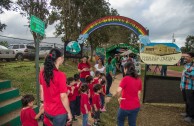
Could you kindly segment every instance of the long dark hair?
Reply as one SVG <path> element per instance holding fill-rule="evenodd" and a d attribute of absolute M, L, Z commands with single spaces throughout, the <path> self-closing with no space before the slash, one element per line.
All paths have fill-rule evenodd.
<path fill-rule="evenodd" d="M 134 64 L 131 62 L 127 62 L 124 66 L 125 69 L 127 69 L 127 71 L 125 75 L 128 76 L 135 77 L 133 78 L 138 78 L 137 72 L 136 72 Z"/>
<path fill-rule="evenodd" d="M 50 86 L 50 80 L 52 80 L 54 75 L 53 74 L 53 70 L 56 68 L 55 63 L 58 58 L 62 56 L 63 56 L 62 52 L 59 52 L 61 51 L 55 48 L 53 49 L 51 49 L 45 60 L 44 65 L 44 69 L 43 73 L 44 79 L 45 80 L 48 87 Z"/>
<path fill-rule="evenodd" d="M 109 57 L 108 60 L 108 65 L 110 65 L 112 60 L 112 57 Z"/>
<path fill-rule="evenodd" d="M 90 63 L 88 61 L 89 57 L 87 56 L 83 56 L 82 59 L 85 58 L 87 59 L 86 63 L 89 67 L 90 65 Z M 83 63 L 83 60 L 81 60 L 81 63 Z"/>
<path fill-rule="evenodd" d="M 101 60 L 102 64 L 102 66 L 104 66 L 104 62 L 102 58 L 97 59 L 100 60 Z"/>

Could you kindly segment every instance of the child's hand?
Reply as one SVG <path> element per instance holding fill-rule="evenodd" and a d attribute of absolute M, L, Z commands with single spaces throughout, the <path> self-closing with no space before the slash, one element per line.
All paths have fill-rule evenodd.
<path fill-rule="evenodd" d="M 119 99 L 118 97 L 118 99 L 119 105 L 121 101 L 127 99 L 125 98 L 120 97 Z"/>
<path fill-rule="evenodd" d="M 73 90 L 76 88 L 73 86 L 70 88 Z"/>

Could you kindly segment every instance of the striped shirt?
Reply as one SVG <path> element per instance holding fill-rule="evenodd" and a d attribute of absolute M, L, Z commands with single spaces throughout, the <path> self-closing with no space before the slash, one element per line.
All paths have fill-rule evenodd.
<path fill-rule="evenodd" d="M 194 90 L 194 63 L 188 63 L 183 67 L 185 68 L 182 73 L 181 84 L 180 83 L 180 87 L 183 91 L 183 89 Z"/>

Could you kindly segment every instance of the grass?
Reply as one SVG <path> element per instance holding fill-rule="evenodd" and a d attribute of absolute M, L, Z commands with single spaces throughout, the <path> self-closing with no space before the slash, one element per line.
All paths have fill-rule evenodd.
<path fill-rule="evenodd" d="M 1 66 L 0 75 L 0 80 L 11 80 L 12 82 L 12 87 L 19 88 L 20 92 L 20 95 L 29 94 L 33 94 L 36 98 L 36 76 L 35 63 L 31 61 L 26 61 L 20 62 L 14 61 L 16 62 L 0 62 L 0 68 Z M 61 66 L 60 69 L 62 71 L 66 73 L 67 77 L 73 76 L 76 72 L 77 74 L 77 64 L 74 63 L 70 61 L 69 61 L 65 63 L 67 64 Z M 44 64 L 43 63 L 43 61 L 40 61 L 40 65 Z"/>
<path fill-rule="evenodd" d="M 180 72 L 182 72 L 184 68 L 184 66 L 168 66 L 168 69 Z"/>

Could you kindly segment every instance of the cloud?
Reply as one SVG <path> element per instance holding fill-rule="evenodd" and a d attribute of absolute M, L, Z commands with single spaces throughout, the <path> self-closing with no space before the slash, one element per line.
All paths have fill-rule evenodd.
<path fill-rule="evenodd" d="M 124 0 L 124 2 L 121 0 L 119 3 L 119 0 L 109 0 L 113 8 L 116 8 L 121 16 L 123 16 L 131 18 L 135 20 L 141 24 L 149 29 L 151 42 L 152 41 L 172 41 L 172 36 L 174 32 L 175 35 L 176 43 L 179 47 L 184 46 L 184 42 L 186 37 L 189 35 L 194 35 L 194 30 L 192 26 L 194 26 L 194 1 L 192 0 L 135 0 Z M 118 5 L 121 4 L 122 6 Z M 120 3 L 123 2 L 123 4 Z"/>
<path fill-rule="evenodd" d="M 176 40 L 176 43 L 179 47 L 184 46 L 185 38 L 189 35 L 194 35 L 194 28 L 193 30 L 194 22 L 194 0 L 106 0 L 110 2 L 112 7 L 118 10 L 119 14 L 122 16 L 128 17 L 133 19 L 149 29 L 150 35 L 150 40 L 153 41 L 168 41 L 168 42 L 172 41 L 173 32 Z M 28 39 L 32 39 L 32 36 L 28 27 L 27 27 L 23 25 L 28 25 L 28 21 L 26 17 L 22 17 L 18 12 L 6 11 L 5 13 L 0 15 L 0 19 L 2 23 L 6 23 L 7 25 L 7 29 L 2 32 L 0 32 L 1 35 L 9 36 Z M 48 26 L 48 27 L 45 32 L 47 37 L 54 37 L 53 32 L 54 34 L 55 28 L 53 24 L 52 26 Z"/>

